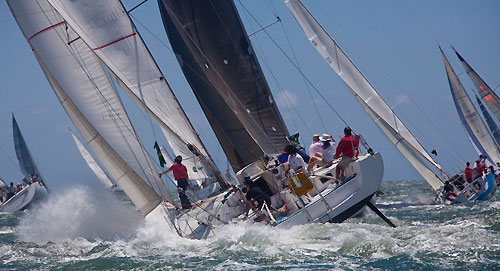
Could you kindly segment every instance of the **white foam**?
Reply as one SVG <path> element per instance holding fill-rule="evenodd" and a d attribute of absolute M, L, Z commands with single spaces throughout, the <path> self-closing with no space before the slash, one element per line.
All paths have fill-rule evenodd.
<path fill-rule="evenodd" d="M 120 201 L 111 193 L 102 190 L 96 191 L 92 191 L 89 187 L 81 186 L 77 186 L 60 191 L 56 193 L 51 193 L 45 202 L 33 208 L 21 219 L 18 231 L 19 239 L 23 241 L 27 241 L 42 244 L 49 242 L 49 241 L 57 243 L 69 239 L 84 238 L 88 240 L 114 240 L 124 238 L 130 238 L 134 233 L 137 226 L 142 222 L 142 216 L 128 204 Z"/>

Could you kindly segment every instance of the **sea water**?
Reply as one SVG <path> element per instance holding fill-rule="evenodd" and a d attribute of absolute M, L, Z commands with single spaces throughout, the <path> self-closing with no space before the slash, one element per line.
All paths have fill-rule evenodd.
<path fill-rule="evenodd" d="M 144 221 L 132 206 L 115 195 L 96 191 L 84 186 L 69 188 L 58 193 L 52 193 L 46 201 L 29 210 L 12 214 L 0 214 L 0 269 L 5 270 L 168 270 L 183 269 L 206 270 L 445 270 L 500 270 L 500 203 L 498 193 L 491 200 L 452 206 L 431 205 L 432 193 L 424 182 L 418 181 L 383 182 L 382 189 L 385 194 L 376 200 L 378 208 L 396 224 L 398 228 L 391 228 L 373 214 L 360 219 L 351 219 L 341 224 L 310 224 L 282 230 L 262 225 L 249 226 L 231 225 L 217 230 L 217 234 L 207 240 L 191 240 L 180 238 L 162 223 Z"/>

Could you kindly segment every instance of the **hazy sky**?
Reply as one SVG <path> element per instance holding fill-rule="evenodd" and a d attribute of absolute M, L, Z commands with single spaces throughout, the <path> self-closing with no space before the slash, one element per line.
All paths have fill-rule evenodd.
<path fill-rule="evenodd" d="M 475 160 L 476 155 L 466 136 L 453 104 L 442 60 L 437 46 L 441 45 L 466 88 L 471 94 L 473 86 L 449 46 L 453 45 L 494 90 L 500 83 L 500 16 L 500 1 L 441 0 L 401 1 L 339 1 L 325 0 L 321 1 L 304 1 L 306 6 L 331 35 L 336 39 L 366 77 L 428 150 L 437 149 L 439 153 L 437 160 L 448 171 L 453 174 L 462 168 L 465 162 Z M 48 186 L 53 189 L 80 183 L 96 184 L 97 180 L 80 155 L 68 130 L 72 125 L 49 85 L 13 17 L 5 1 L 0 1 L 0 27 L 2 34 L 0 57 L 0 176 L 8 180 L 20 181 L 21 177 L 15 157 L 12 136 L 11 113 L 14 113 L 28 145 Z M 279 0 L 241 0 L 235 1 L 248 33 L 252 33 L 259 28 L 247 10 L 263 25 L 273 22 L 277 14 L 283 21 L 266 29 L 273 39 L 294 59 L 290 44 L 303 71 L 354 130 L 362 134 L 374 150 L 381 152 L 385 163 L 384 180 L 422 179 L 381 133 L 344 84 L 309 43 L 283 2 Z M 328 132 L 338 140 L 345 126 L 310 87 L 306 87 L 303 79 L 263 31 L 250 37 L 260 62 L 290 132 L 300 131 L 303 144 L 310 145 L 311 134 Z M 226 159 L 191 91 L 172 52 L 162 24 L 156 1 L 152 0 L 132 12 L 134 21 L 167 79 L 211 154 L 222 169 L 226 168 Z M 151 152 L 157 130 L 153 130 L 143 113 L 132 105 L 129 110 L 146 146 Z M 123 3 L 129 8 L 142 1 L 128 0 Z M 321 119 L 316 112 L 314 105 L 318 107 Z"/>

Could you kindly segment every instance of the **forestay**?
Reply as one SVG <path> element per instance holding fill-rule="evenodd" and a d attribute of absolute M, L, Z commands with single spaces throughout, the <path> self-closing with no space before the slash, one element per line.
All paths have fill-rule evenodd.
<path fill-rule="evenodd" d="M 205 156 L 211 160 L 206 150 L 155 62 L 120 1 L 116 0 L 100 1 L 70 1 L 48 0 L 68 23 L 116 77 L 125 91 L 156 121 L 167 131 L 168 142 L 175 148 L 182 148 L 188 153 L 187 143 L 194 145 Z"/>
<path fill-rule="evenodd" d="M 497 146 L 475 108 L 471 100 L 443 52 L 440 48 L 444 62 L 453 99 L 459 116 L 466 131 L 474 146 L 479 150 L 481 154 L 487 154 L 488 158 L 493 165 L 500 161 L 500 154 Z"/>
<path fill-rule="evenodd" d="M 73 138 L 82 156 L 88 165 L 89 167 L 103 184 L 104 185 L 109 188 L 114 186 L 113 182 L 110 180 L 108 176 L 93 157 L 73 132 L 71 132 Z"/>
<path fill-rule="evenodd" d="M 20 130 L 14 115 L 12 115 L 13 129 L 13 136 L 16 156 L 18 160 L 21 171 L 26 180 L 30 180 L 30 175 L 37 175 L 41 177 L 39 172 L 33 159 L 28 149 Z"/>
<path fill-rule="evenodd" d="M 335 72 L 341 77 L 377 124 L 384 133 L 405 157 L 419 172 L 434 189 L 441 187 L 444 183 L 434 174 L 428 174 L 433 171 L 420 160 L 426 161 L 446 177 L 447 175 L 438 163 L 428 154 L 424 148 L 381 97 L 338 45 L 322 27 L 303 5 L 299 0 L 285 0 L 285 2 L 314 47 L 321 55 Z M 398 146 L 403 143 L 406 146 Z"/>
<path fill-rule="evenodd" d="M 80 40 L 71 41 L 78 37 L 62 18 L 50 5 L 47 1 L 8 1 L 9 6 L 54 90 L 59 99 L 84 140 L 114 179 L 127 194 L 144 216 L 148 213 L 162 200 L 151 187 L 164 197 L 169 198 L 164 185 L 159 178 L 153 165 L 136 136 L 126 114 L 99 61 L 90 48 Z"/>

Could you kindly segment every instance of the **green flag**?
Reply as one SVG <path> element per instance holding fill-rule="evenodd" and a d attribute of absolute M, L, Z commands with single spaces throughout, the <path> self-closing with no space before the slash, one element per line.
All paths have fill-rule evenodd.
<path fill-rule="evenodd" d="M 161 167 L 163 168 L 166 163 L 166 162 L 163 156 L 159 146 L 157 142 L 158 141 L 155 141 L 154 148 L 156 149 L 159 161 Z"/>
<path fill-rule="evenodd" d="M 304 148 L 299 142 L 299 133 L 295 133 L 297 134 L 290 135 L 288 138 L 291 144 L 295 146 L 297 150 L 304 150 Z"/>

